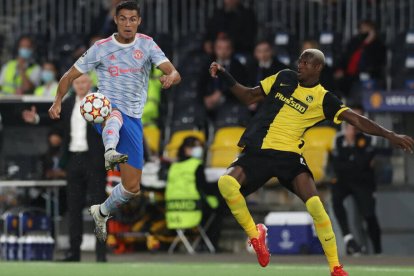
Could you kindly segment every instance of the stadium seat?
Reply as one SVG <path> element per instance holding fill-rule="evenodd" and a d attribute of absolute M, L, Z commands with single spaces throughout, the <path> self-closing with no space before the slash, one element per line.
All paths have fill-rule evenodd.
<path fill-rule="evenodd" d="M 319 127 L 314 127 L 306 131 L 304 135 L 305 144 L 304 149 L 303 155 L 309 167 L 313 174 L 315 182 L 322 182 L 325 178 L 325 171 L 328 157 L 329 153 L 332 149 L 334 138 L 336 134 L 336 129 L 331 127 L 325 126 L 321 126 Z"/>
<path fill-rule="evenodd" d="M 212 144 L 209 149 L 208 160 L 207 165 L 210 167 L 222 167 L 226 168 L 233 162 L 242 149 L 237 146 L 238 141 L 246 128 L 240 127 L 225 127 L 217 130 Z"/>
<path fill-rule="evenodd" d="M 143 128 L 144 136 L 146 142 L 151 151 L 151 152 L 158 153 L 159 153 L 160 147 L 160 131 L 158 127 L 154 125 L 148 125 L 150 126 L 146 126 Z"/>
<path fill-rule="evenodd" d="M 176 158 L 178 149 L 182 143 L 185 138 L 190 136 L 194 136 L 201 140 L 204 144 L 205 140 L 205 136 L 204 132 L 197 130 L 184 130 L 180 131 L 174 132 L 169 142 L 166 146 L 164 154 L 164 156 L 168 158 L 174 159 Z"/>

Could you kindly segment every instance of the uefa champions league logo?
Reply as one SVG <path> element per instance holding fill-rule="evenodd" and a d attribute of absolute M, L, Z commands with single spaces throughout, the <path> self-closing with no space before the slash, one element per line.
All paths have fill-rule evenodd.
<path fill-rule="evenodd" d="M 290 237 L 291 235 L 289 230 L 286 229 L 282 231 L 280 236 L 281 236 L 282 241 L 280 242 L 279 243 L 280 248 L 285 249 L 283 250 L 288 250 L 292 248 L 294 244 L 294 242 L 290 240 Z"/>

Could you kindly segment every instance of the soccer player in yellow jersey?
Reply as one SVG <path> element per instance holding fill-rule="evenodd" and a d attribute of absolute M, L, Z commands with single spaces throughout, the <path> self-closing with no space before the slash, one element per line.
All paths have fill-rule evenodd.
<path fill-rule="evenodd" d="M 323 248 L 333 276 L 344 276 L 348 275 L 339 262 L 335 237 L 330 220 L 317 193 L 312 174 L 308 167 L 304 158 L 301 154 L 304 143 L 302 138 L 305 131 L 319 122 L 325 120 L 330 120 L 338 124 L 345 120 L 367 134 L 385 137 L 394 145 L 412 153 L 414 141 L 411 137 L 397 134 L 354 112 L 343 104 L 335 95 L 327 91 L 319 83 L 320 73 L 325 63 L 324 53 L 316 49 L 307 49 L 300 55 L 297 72 L 290 70 L 283 70 L 261 81 L 259 86 L 252 88 L 241 86 L 219 63 L 213 62 L 210 67 L 210 73 L 212 77 L 218 77 L 228 84 L 232 92 L 245 104 L 250 104 L 262 101 L 262 105 L 250 122 L 239 143 L 244 149 L 236 161 L 231 165 L 226 174 L 220 177 L 218 184 L 221 193 L 235 218 L 246 232 L 255 251 L 260 265 L 264 267 L 269 263 L 270 256 L 266 243 L 267 228 L 262 224 L 256 225 L 249 212 L 244 197 L 260 188 L 270 177 L 277 177 L 282 185 L 297 195 L 305 204 L 308 211 L 313 219 L 317 234 Z"/>

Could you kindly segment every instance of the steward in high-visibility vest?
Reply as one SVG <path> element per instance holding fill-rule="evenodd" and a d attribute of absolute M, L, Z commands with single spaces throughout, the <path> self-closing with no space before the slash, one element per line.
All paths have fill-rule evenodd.
<path fill-rule="evenodd" d="M 195 158 L 189 158 L 187 160 L 175 163 L 169 168 L 168 179 L 165 195 L 167 212 L 166 215 L 168 228 L 173 229 L 182 229 L 195 227 L 200 223 L 202 218 L 201 205 L 201 199 L 199 191 L 197 190 L 196 177 L 196 171 L 203 161 Z"/>
<path fill-rule="evenodd" d="M 2 74 L 2 78 L 0 81 L 1 90 L 3 93 L 10 94 L 15 94 L 17 89 L 22 85 L 22 78 L 19 74 L 17 66 L 18 66 L 18 61 L 15 59 L 5 63 L 7 64 L 3 67 Z M 25 71 L 26 76 L 30 79 L 32 80 L 32 76 L 35 72 L 37 69 L 37 73 L 40 69 L 40 66 L 36 64 L 31 64 Z"/>
<path fill-rule="evenodd" d="M 159 107 L 162 87 L 161 83 L 158 78 L 162 76 L 162 71 L 154 67 L 151 72 L 150 79 L 149 77 L 148 87 L 147 100 L 143 110 L 143 114 L 141 120 L 144 126 L 152 124 L 157 124 L 159 116 Z"/>
<path fill-rule="evenodd" d="M 43 85 L 36 88 L 34 93 L 35 94 L 33 95 L 46 97 L 55 96 L 57 91 L 58 83 L 56 80 L 56 76 L 57 72 L 56 66 L 51 62 L 44 62 L 42 66 L 41 78 Z"/>
<path fill-rule="evenodd" d="M 7 94 L 24 94 L 32 92 L 37 85 L 39 85 L 41 67 L 33 62 L 34 52 L 34 43 L 31 37 L 27 36 L 22 36 L 18 42 L 18 57 L 6 63 L 2 68 L 0 75 L 0 92 Z"/>

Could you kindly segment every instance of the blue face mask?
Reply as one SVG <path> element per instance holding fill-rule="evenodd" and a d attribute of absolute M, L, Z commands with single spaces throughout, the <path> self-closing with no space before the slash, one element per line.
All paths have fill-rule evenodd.
<path fill-rule="evenodd" d="M 41 74 L 41 78 L 44 83 L 48 83 L 53 81 L 54 79 L 55 81 L 55 76 L 54 72 L 47 70 L 43 70 Z"/>
<path fill-rule="evenodd" d="M 19 57 L 24 58 L 22 59 L 27 59 L 31 58 L 33 50 L 29 48 L 19 48 L 18 53 Z"/>
<path fill-rule="evenodd" d="M 203 148 L 201 146 L 197 146 L 192 149 L 191 155 L 193 158 L 202 159 L 203 157 Z"/>

